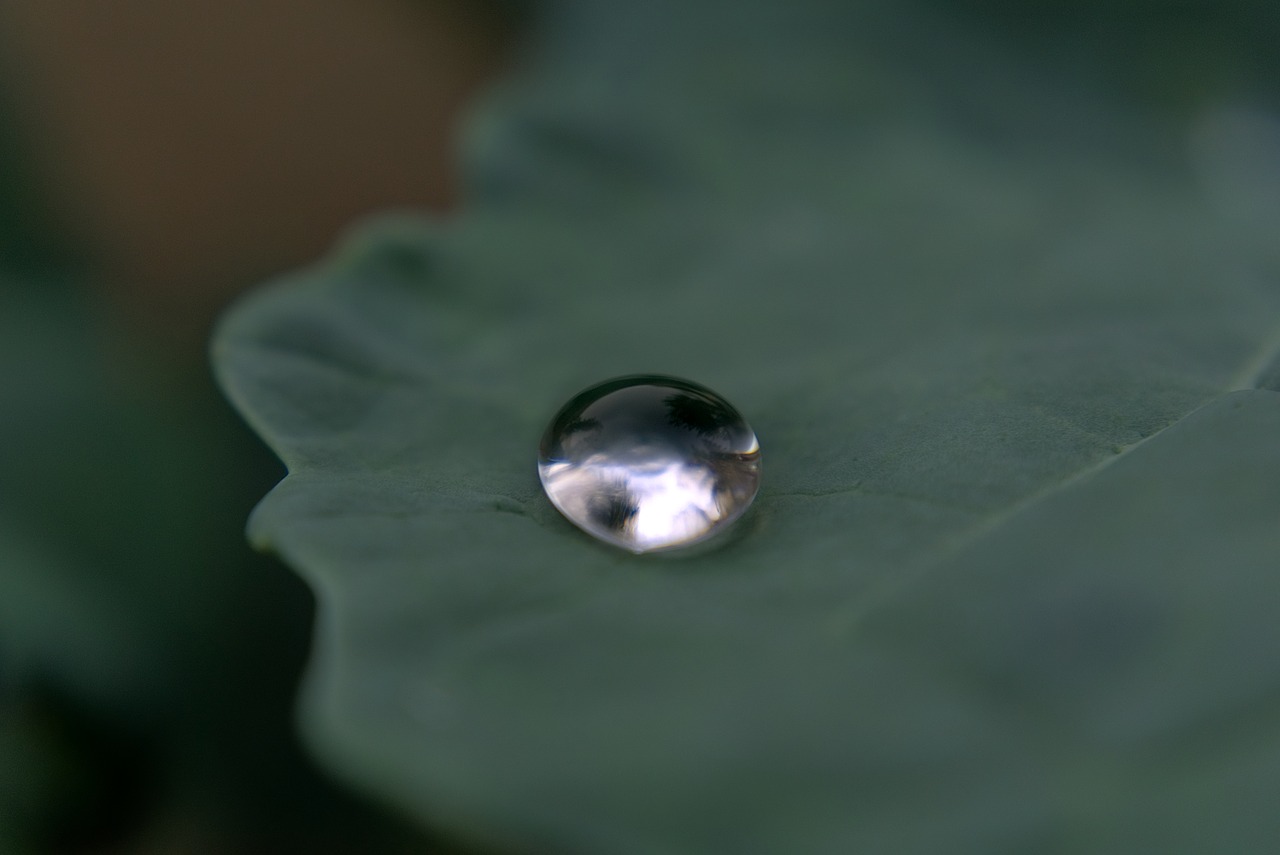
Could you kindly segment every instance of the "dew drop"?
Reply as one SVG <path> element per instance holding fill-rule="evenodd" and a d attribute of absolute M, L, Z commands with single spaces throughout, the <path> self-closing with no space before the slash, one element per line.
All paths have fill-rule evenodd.
<path fill-rule="evenodd" d="M 749 425 L 725 399 L 701 385 L 667 376 L 642 375 L 618 378 L 588 388 L 569 401 L 552 420 L 540 443 L 538 470 L 546 494 L 555 507 L 575 525 L 599 539 L 637 554 L 693 545 L 725 529 L 745 511 L 756 495 L 760 476 L 760 453 L 757 438 Z"/>

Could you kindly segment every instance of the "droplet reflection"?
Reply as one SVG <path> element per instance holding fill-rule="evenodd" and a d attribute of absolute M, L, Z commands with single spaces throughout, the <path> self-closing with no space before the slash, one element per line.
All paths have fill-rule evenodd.
<path fill-rule="evenodd" d="M 619 378 L 589 388 L 571 400 L 553 419 L 540 443 L 539 474 L 549 499 L 570 521 L 597 538 L 637 553 L 683 546 L 699 542 L 727 526 L 747 509 L 757 492 L 760 473 L 759 447 L 753 430 L 729 403 L 703 386 L 675 378 L 649 375 Z"/>

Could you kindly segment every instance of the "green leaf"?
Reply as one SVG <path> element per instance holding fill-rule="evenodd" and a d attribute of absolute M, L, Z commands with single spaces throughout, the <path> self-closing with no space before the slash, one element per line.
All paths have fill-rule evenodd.
<path fill-rule="evenodd" d="M 420 819 L 513 851 L 618 853 L 733 852 L 1251 851 L 1280 834 L 1270 795 L 1280 787 L 1280 526 L 1280 395 L 1265 389 L 1280 347 L 1280 293 L 1271 201 L 1237 191 L 1277 180 L 1275 121 L 1245 109 L 1210 111 L 1192 128 L 1153 114 L 939 14 L 819 3 L 560 4 L 545 11 L 527 69 L 471 122 L 468 211 L 452 224 L 388 218 L 355 234 L 325 263 L 253 296 L 227 318 L 214 345 L 222 386 L 291 471 L 252 517 L 252 540 L 283 555 L 316 589 L 322 611 L 302 711 L 312 746 L 337 772 Z M 589 541 L 549 508 L 533 476 L 538 433 L 561 403 L 590 382 L 639 371 L 682 375 L 723 392 L 761 436 L 765 487 L 737 537 L 711 553 L 665 560 L 623 555 Z"/>

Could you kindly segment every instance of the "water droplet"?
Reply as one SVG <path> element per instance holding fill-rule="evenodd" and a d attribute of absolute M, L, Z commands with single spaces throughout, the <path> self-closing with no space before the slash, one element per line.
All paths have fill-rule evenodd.
<path fill-rule="evenodd" d="M 742 416 L 723 398 L 699 384 L 666 376 L 644 375 L 619 378 L 590 387 L 569 401 L 550 422 L 539 448 L 539 474 L 548 498 L 571 522 L 597 538 L 636 553 L 683 547 L 699 542 L 724 529 L 746 510 L 757 492 L 760 474 L 760 453 L 756 436 Z"/>

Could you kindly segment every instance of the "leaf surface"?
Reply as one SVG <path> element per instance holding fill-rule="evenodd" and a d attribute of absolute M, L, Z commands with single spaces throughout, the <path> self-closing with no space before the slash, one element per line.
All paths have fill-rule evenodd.
<path fill-rule="evenodd" d="M 520 79 L 494 95 L 470 125 L 469 212 L 450 225 L 397 216 L 364 227 L 322 264 L 260 292 L 228 316 L 214 347 L 223 388 L 291 470 L 253 516 L 251 538 L 286 558 L 318 591 L 322 613 L 303 709 L 314 748 L 342 774 L 420 818 L 514 851 L 618 853 L 755 852 L 1227 851 L 1280 835 L 1264 795 L 1280 785 L 1280 635 L 1272 618 L 1280 604 L 1280 395 L 1273 391 L 1280 324 L 1277 256 L 1258 215 L 1270 202 L 1240 194 L 1242 170 L 1264 184 L 1280 175 L 1274 120 L 1247 110 L 1209 112 L 1192 129 L 1079 83 L 937 13 L 828 3 L 552 5 Z M 650 372 L 685 376 L 727 395 L 761 435 L 765 487 L 734 538 L 710 553 L 659 560 L 617 554 L 582 537 L 541 496 L 533 469 L 538 435 L 560 403 L 607 376 Z"/>

